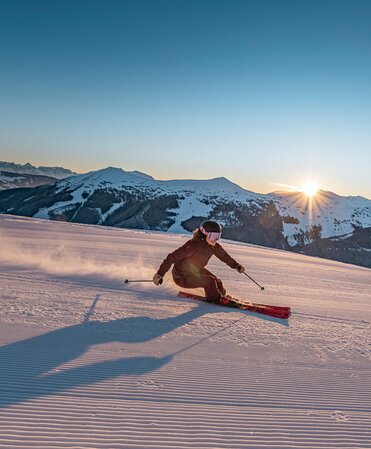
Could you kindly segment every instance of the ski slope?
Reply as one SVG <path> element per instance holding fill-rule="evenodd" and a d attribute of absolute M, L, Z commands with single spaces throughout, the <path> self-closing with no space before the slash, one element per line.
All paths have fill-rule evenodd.
<path fill-rule="evenodd" d="M 293 315 L 287 322 L 272 318 L 177 298 L 177 290 L 168 274 L 164 286 L 156 287 L 150 283 L 122 285 L 122 278 L 151 278 L 165 256 L 187 240 L 187 236 L 92 226 L 0 215 L 0 448 L 174 448 L 178 449 L 293 448 L 371 448 L 371 394 L 369 346 L 371 311 L 371 270 L 282 251 L 222 241 L 222 245 L 267 289 L 263 293 L 245 277 L 216 260 L 208 266 L 224 280 L 229 293 L 241 298 L 292 307 Z"/>

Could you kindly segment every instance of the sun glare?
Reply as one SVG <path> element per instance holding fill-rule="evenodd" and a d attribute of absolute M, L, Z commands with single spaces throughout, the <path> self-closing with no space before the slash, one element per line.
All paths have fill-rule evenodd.
<path fill-rule="evenodd" d="M 300 188 L 300 191 L 304 193 L 306 196 L 311 198 L 315 196 L 317 193 L 319 189 L 319 187 L 317 183 L 313 182 L 309 182 L 305 184 Z"/>

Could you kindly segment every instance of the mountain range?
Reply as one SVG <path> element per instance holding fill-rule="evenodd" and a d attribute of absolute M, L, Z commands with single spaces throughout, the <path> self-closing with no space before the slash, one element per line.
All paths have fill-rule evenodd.
<path fill-rule="evenodd" d="M 191 232 L 206 218 L 215 219 L 223 225 L 223 238 L 282 249 L 291 250 L 371 267 L 371 200 L 358 196 L 343 197 L 327 191 L 319 191 L 315 197 L 309 199 L 301 192 L 260 194 L 244 189 L 223 177 L 207 180 L 176 180 L 162 181 L 137 171 L 131 172 L 112 167 L 83 174 L 70 176 L 39 187 L 11 189 L 0 192 L 0 212 L 46 219 L 129 228 L 155 230 L 177 233 Z"/>
<path fill-rule="evenodd" d="M 36 187 L 42 185 L 53 183 L 57 180 L 76 174 L 70 170 L 60 167 L 36 167 L 29 163 L 22 165 L 9 162 L 0 161 L 0 190 L 23 187 Z"/>

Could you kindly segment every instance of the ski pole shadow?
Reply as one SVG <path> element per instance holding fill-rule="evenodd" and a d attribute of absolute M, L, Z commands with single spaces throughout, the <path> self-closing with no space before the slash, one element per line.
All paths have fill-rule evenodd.
<path fill-rule="evenodd" d="M 92 315 L 93 315 L 95 308 L 99 299 L 100 299 L 100 295 L 96 295 L 96 296 L 92 304 L 89 309 L 86 313 L 84 317 L 83 323 L 87 323 Z"/>
<path fill-rule="evenodd" d="M 130 343 L 143 343 L 160 337 L 211 311 L 206 307 L 199 305 L 186 312 L 176 316 L 162 319 L 158 319 L 142 316 L 124 318 L 107 322 L 88 321 L 94 310 L 95 305 L 99 298 L 98 294 L 92 305 L 85 315 L 82 323 L 47 332 L 41 335 L 5 345 L 0 347 L 0 408 L 5 407 L 39 397 L 55 394 L 77 387 L 96 383 L 120 376 L 139 376 L 159 369 L 171 361 L 174 355 L 167 355 L 162 357 L 150 356 L 137 356 L 97 362 L 92 364 L 57 370 L 57 368 L 80 357 L 92 346 L 113 342 Z"/>

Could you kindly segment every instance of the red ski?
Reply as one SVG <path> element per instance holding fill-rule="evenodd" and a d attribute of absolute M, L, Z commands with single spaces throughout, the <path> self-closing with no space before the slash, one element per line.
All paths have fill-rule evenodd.
<path fill-rule="evenodd" d="M 220 302 L 216 305 L 235 308 L 242 310 L 247 310 L 256 313 L 267 315 L 278 318 L 283 319 L 287 319 L 291 316 L 291 311 L 290 307 L 278 306 L 267 305 L 250 302 L 246 302 L 232 297 L 227 296 L 222 298 Z M 206 301 L 206 298 L 200 295 L 180 291 L 178 294 L 178 297 L 195 299 L 195 300 Z"/>

